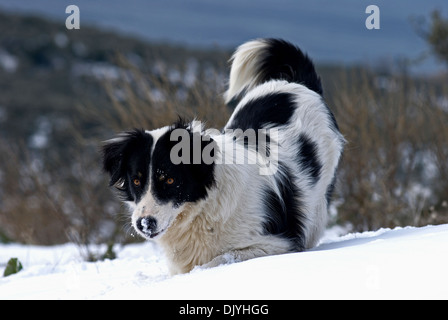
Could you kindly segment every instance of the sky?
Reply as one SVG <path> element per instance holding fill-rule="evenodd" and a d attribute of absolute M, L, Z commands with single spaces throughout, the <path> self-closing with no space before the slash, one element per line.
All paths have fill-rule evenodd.
<path fill-rule="evenodd" d="M 444 16 L 448 16 L 448 1 L 442 0 L 411 1 L 407 0 L 316 0 L 312 1 L 290 0 L 219 0 L 126 0 L 1 0 L 0 9 L 11 11 L 25 12 L 49 17 L 64 24 L 69 14 L 65 14 L 65 8 L 71 4 L 78 5 L 80 12 L 80 25 L 94 25 L 139 37 L 147 40 L 168 42 L 196 47 L 222 47 L 231 49 L 248 40 L 260 37 L 280 37 L 293 42 L 301 47 L 318 62 L 328 62 L 346 64 L 360 63 L 379 64 L 383 63 L 395 64 L 404 59 L 411 61 L 417 60 L 429 52 L 429 47 L 422 38 L 417 34 L 413 20 L 417 19 L 428 18 L 433 10 L 439 9 Z M 379 29 L 367 30 L 365 21 L 370 15 L 365 9 L 373 3 L 379 10 Z M 412 69 L 418 71 L 436 71 L 444 67 L 434 59 L 428 58 Z"/>

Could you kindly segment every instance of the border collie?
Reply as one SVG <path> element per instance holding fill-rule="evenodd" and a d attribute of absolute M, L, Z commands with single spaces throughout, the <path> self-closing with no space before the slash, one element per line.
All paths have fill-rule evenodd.
<path fill-rule="evenodd" d="M 339 130 L 334 116 L 323 100 L 321 82 L 310 59 L 297 47 L 283 40 L 271 39 L 259 39 L 242 44 L 233 55 L 228 89 L 225 94 L 226 103 L 236 108 L 223 130 L 205 129 L 197 120 L 187 123 L 179 121 L 173 125 L 150 131 L 136 130 L 125 132 L 103 143 L 103 168 L 110 176 L 110 185 L 117 189 L 121 200 L 128 204 L 132 212 L 132 225 L 142 237 L 156 241 L 164 249 L 172 274 L 185 273 L 197 266 L 212 267 L 227 263 L 241 261 L 257 257 L 302 251 L 316 245 L 326 225 L 329 203 L 334 188 L 336 172 L 345 141 Z M 248 134 L 252 130 L 255 140 Z"/>

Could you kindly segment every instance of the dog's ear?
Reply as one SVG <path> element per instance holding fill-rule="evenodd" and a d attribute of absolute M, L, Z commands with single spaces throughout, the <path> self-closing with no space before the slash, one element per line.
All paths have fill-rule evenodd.
<path fill-rule="evenodd" d="M 123 184 L 126 174 L 126 159 L 129 155 L 129 151 L 134 147 L 138 147 L 142 146 L 150 139 L 152 144 L 152 138 L 142 129 L 134 129 L 134 130 L 121 133 L 112 139 L 105 141 L 102 147 L 103 161 L 103 168 L 105 172 L 109 173 L 110 177 L 110 186 L 116 185 L 120 190 L 121 188 L 116 184 Z"/>
<path fill-rule="evenodd" d="M 103 161 L 103 170 L 110 175 L 110 181 L 109 185 L 112 186 L 124 178 L 125 173 L 123 163 L 123 155 L 130 141 L 129 134 L 123 133 L 114 138 L 110 140 L 105 141 L 102 147 Z"/>

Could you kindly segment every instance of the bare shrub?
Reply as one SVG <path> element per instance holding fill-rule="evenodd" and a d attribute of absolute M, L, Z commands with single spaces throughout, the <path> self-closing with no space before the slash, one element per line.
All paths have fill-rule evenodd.
<path fill-rule="evenodd" d="M 149 130 L 168 125 L 174 122 L 179 116 L 189 119 L 197 118 L 212 127 L 222 127 L 227 121 L 230 114 L 228 107 L 223 103 L 222 94 L 224 87 L 224 78 L 214 71 L 198 70 L 193 81 L 192 79 L 188 84 L 185 80 L 173 81 L 168 74 L 174 70 L 160 71 L 156 74 L 152 73 L 145 73 L 139 70 L 122 57 L 118 55 L 118 62 L 121 68 L 121 76 L 119 81 L 104 81 L 104 86 L 110 98 L 113 107 L 100 115 L 96 114 L 95 118 L 99 116 L 104 120 L 100 124 L 116 131 L 121 131 L 133 128 L 143 128 Z M 179 70 L 175 70 L 183 80 L 187 76 Z"/>
<path fill-rule="evenodd" d="M 337 189 L 341 204 L 338 211 L 338 221 L 351 223 L 355 230 L 365 230 L 402 225 L 421 225 L 448 221 L 448 215 L 423 215 L 426 209 L 445 200 L 447 196 L 446 169 L 448 161 L 446 142 L 448 138 L 448 113 L 435 102 L 446 96 L 443 92 L 438 94 L 428 86 L 410 78 L 401 76 L 381 76 L 364 72 L 358 74 L 346 74 L 344 80 L 338 82 L 338 90 L 331 98 L 341 130 L 348 141 L 340 170 L 339 184 Z M 356 83 L 347 79 L 357 79 Z"/>
<path fill-rule="evenodd" d="M 90 254 L 88 243 L 102 243 L 114 238 L 117 240 L 116 234 L 115 211 L 120 211 L 120 206 L 111 200 L 107 190 L 104 190 L 105 179 L 102 178 L 98 164 L 99 160 L 94 157 L 91 148 L 79 149 L 79 145 L 72 149 L 68 148 L 72 161 L 68 162 L 59 158 L 43 158 L 27 149 L 23 144 L 12 145 L 0 140 L 0 160 L 2 164 L 0 184 L 1 203 L 0 210 L 0 223 L 2 231 L 8 238 L 20 242 L 34 244 L 52 244 L 70 241 L 78 244 L 86 255 Z"/>

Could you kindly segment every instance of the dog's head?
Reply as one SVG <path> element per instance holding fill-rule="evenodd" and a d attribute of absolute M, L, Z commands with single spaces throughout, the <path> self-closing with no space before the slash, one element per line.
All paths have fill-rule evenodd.
<path fill-rule="evenodd" d="M 132 216 L 132 223 L 135 229 L 147 239 L 161 236 L 172 224 L 176 218 L 184 209 L 186 204 L 195 203 L 207 197 L 209 189 L 215 185 L 214 169 L 215 163 L 202 157 L 204 150 L 208 150 L 213 161 L 214 153 L 214 141 L 203 133 L 202 128 L 193 127 L 193 123 L 187 124 L 179 122 L 172 126 L 151 131 L 135 130 L 123 133 L 112 139 L 105 142 L 103 149 L 103 168 L 110 176 L 110 186 L 115 187 L 121 200 L 127 203 L 133 211 Z"/>

